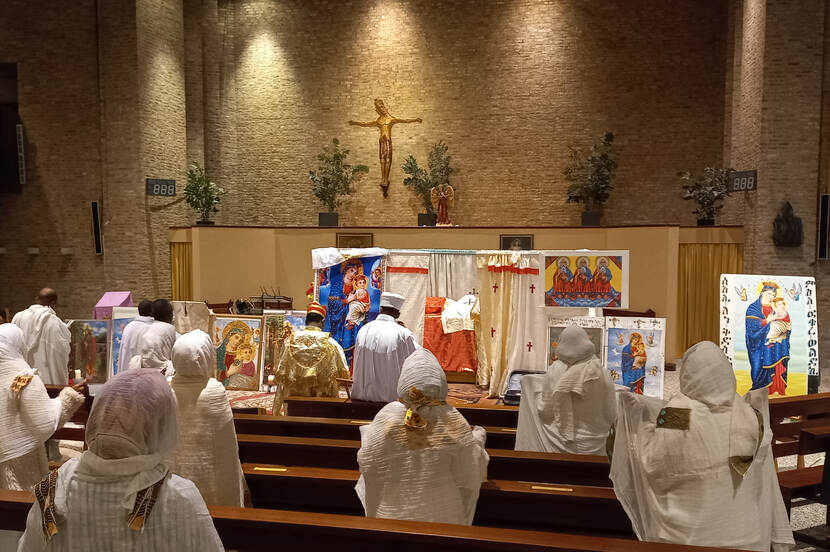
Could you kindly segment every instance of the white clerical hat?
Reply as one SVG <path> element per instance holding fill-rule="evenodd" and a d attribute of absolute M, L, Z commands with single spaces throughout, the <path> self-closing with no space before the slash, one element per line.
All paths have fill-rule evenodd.
<path fill-rule="evenodd" d="M 390 307 L 400 311 L 403 305 L 405 298 L 401 295 L 389 292 L 383 292 L 381 296 L 380 307 Z"/>

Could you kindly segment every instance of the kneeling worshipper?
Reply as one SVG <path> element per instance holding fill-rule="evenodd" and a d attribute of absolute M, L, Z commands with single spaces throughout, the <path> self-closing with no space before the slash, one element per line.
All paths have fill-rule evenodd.
<path fill-rule="evenodd" d="M 138 341 L 138 353 L 130 359 L 129 369 L 143 368 L 156 370 L 169 377 L 174 375 L 174 369 L 171 361 L 172 349 L 177 337 L 175 327 L 167 322 L 156 321 L 151 324 Z"/>
<path fill-rule="evenodd" d="M 557 360 L 550 366 L 545 374 L 521 376 L 521 397 L 515 450 L 580 454 L 605 454 L 608 435 L 616 417 L 615 385 L 597 357 L 595 347 L 584 328 L 571 326 L 562 330 L 556 350 Z"/>
<path fill-rule="evenodd" d="M 316 301 L 308 305 L 305 329 L 295 332 L 286 339 L 281 350 L 275 377 L 276 392 L 274 397 L 273 414 L 279 416 L 285 397 L 290 395 L 312 397 L 337 397 L 339 390 L 337 378 L 348 379 L 350 375 L 347 365 L 344 351 L 338 342 L 327 332 L 322 331 L 326 313 L 326 308 Z"/>
<path fill-rule="evenodd" d="M 194 330 L 179 338 L 173 347 L 172 360 L 176 372 L 170 384 L 177 400 L 178 436 L 172 471 L 176 474 L 192 481 L 196 486 L 207 504 L 243 507 L 244 485 L 232 412 L 224 386 L 211 376 L 215 366 L 215 348 L 209 335 L 200 330 Z"/>
<path fill-rule="evenodd" d="M 83 388 L 83 384 L 64 388 L 55 399 L 50 398 L 41 379 L 24 359 L 25 349 L 24 335 L 19 327 L 10 323 L 0 324 L 0 489 L 15 490 L 30 490 L 50 471 L 44 442 L 65 423 L 84 402 L 84 396 L 77 391 Z M 14 550 L 21 533 L 9 531 L 0 531 L 0 550 Z"/>
<path fill-rule="evenodd" d="M 53 471 L 35 487 L 35 501 L 28 515 L 26 529 L 18 547 L 18 552 L 107 550 L 130 551 L 149 550 L 167 552 L 224 550 L 204 501 L 194 483 L 169 472 L 164 460 L 172 454 L 176 444 L 176 402 L 169 385 L 161 374 L 153 370 L 129 370 L 113 376 L 96 395 L 86 428 L 87 449 L 80 458 L 71 459 L 58 469 Z"/>
<path fill-rule="evenodd" d="M 794 543 L 772 458 L 767 389 L 750 392 L 743 397 L 737 396 L 735 376 L 729 360 L 713 342 L 700 342 L 684 353 L 680 369 L 680 393 L 666 402 L 625 391 L 618 392 L 618 416 L 611 466 L 611 477 L 616 495 L 625 509 L 640 540 L 761 551 L 787 551 Z"/>
<path fill-rule="evenodd" d="M 357 455 L 361 474 L 356 489 L 367 517 L 373 517 L 471 525 L 475 511 L 481 485 L 487 478 L 488 455 L 484 448 L 486 433 L 480 426 L 471 429 L 464 417 L 446 401 L 448 387 L 444 371 L 433 354 L 425 349 L 419 349 L 406 358 L 398 385 L 399 399 L 380 410 L 371 424 L 361 427 L 361 447 Z"/>
<path fill-rule="evenodd" d="M 380 304 L 380 314 L 372 321 L 364 325 L 358 333 L 354 350 L 353 367 L 353 382 L 351 398 L 357 400 L 380 402 L 391 402 L 397 399 L 396 390 L 404 361 L 417 347 L 414 335 L 410 330 L 398 324 L 396 320 L 405 301 L 403 296 L 388 292 L 382 292 Z"/>

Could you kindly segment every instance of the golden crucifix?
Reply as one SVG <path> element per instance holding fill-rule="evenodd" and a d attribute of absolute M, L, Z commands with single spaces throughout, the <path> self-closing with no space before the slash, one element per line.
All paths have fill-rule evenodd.
<path fill-rule="evenodd" d="M 382 173 L 381 186 L 383 193 L 383 197 L 387 197 L 388 193 L 389 181 L 389 176 L 392 163 L 392 153 L 391 130 L 393 125 L 397 123 L 420 123 L 423 121 L 419 118 L 409 119 L 401 119 L 391 116 L 382 99 L 375 99 L 374 104 L 379 116 L 375 121 L 367 122 L 348 121 L 349 125 L 364 127 L 377 127 L 380 133 L 379 142 L 379 158 Z"/>

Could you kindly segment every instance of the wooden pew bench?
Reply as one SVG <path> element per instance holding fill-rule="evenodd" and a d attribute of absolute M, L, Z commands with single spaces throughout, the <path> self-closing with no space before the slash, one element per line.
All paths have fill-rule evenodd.
<path fill-rule="evenodd" d="M 738 552 L 726 549 L 642 542 L 626 539 L 485 527 L 473 527 L 304 512 L 209 506 L 214 525 L 225 547 L 243 552 L 271 552 L 276 548 L 311 550 L 336 550 L 340 552 L 421 552 L 425 550 L 461 552 L 485 551 L 502 552 L 681 552 Z M 25 520 L 34 498 L 30 492 L 0 490 L 0 529 L 20 531 L 25 530 Z"/>
<path fill-rule="evenodd" d="M 490 480 L 482 485 L 473 524 L 522 529 L 587 533 L 627 538 L 635 538 L 630 522 L 611 488 L 587 486 L 558 486 L 518 481 Z M 352 515 L 363 515 L 364 511 L 354 489 L 360 474 L 353 470 L 250 464 L 245 463 L 242 468 L 252 495 L 253 507 L 299 510 Z"/>
<path fill-rule="evenodd" d="M 366 402 L 335 398 L 301 397 L 287 397 L 285 401 L 286 405 L 286 416 L 303 416 L 371 420 L 386 403 Z M 511 428 L 516 428 L 518 421 L 518 407 L 501 405 L 488 407 L 466 406 L 456 406 L 457 410 L 463 415 L 470 425 L 474 425 Z"/>
<path fill-rule="evenodd" d="M 605 456 L 579 455 L 488 449 L 489 459 L 488 476 L 495 479 L 610 487 L 611 482 L 609 478 L 610 464 Z M 357 453 L 360 447 L 360 441 L 238 434 L 240 460 L 244 463 L 273 464 L 358 470 Z"/>

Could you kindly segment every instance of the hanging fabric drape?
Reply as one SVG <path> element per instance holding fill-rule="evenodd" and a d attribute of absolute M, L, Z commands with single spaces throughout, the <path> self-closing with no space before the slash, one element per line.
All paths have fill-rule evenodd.
<path fill-rule="evenodd" d="M 681 337 L 681 347 L 685 349 L 701 341 L 719 342 L 719 278 L 721 274 L 741 274 L 743 269 L 743 244 L 731 243 L 688 243 L 679 245 L 678 272 L 678 330 Z"/>
<path fill-rule="evenodd" d="M 513 274 L 513 279 L 510 300 L 510 318 L 507 342 L 507 369 L 497 387 L 497 394 L 505 393 L 509 372 L 516 370 L 540 370 L 545 368 L 546 342 L 545 338 L 546 328 L 545 309 L 536 307 L 541 303 L 540 295 L 545 290 L 538 288 L 540 267 L 539 256 L 535 254 L 522 254 L 511 267 L 501 267 Z"/>
<path fill-rule="evenodd" d="M 477 375 L 477 384 L 488 387 L 490 397 L 497 396 L 506 378 L 507 366 L 507 344 L 509 329 L 511 288 L 513 281 L 514 273 L 504 269 L 511 267 L 514 261 L 518 260 L 520 254 L 502 253 L 477 255 L 477 270 L 479 282 L 481 307 L 480 327 L 478 330 L 477 341 L 482 344 Z"/>
<path fill-rule="evenodd" d="M 171 242 L 170 247 L 171 275 L 172 283 L 172 300 L 188 301 L 193 299 L 192 284 L 192 244 L 183 242 Z"/>
<path fill-rule="evenodd" d="M 406 298 L 399 319 L 409 329 L 413 332 L 418 343 L 423 343 L 425 302 L 428 292 L 430 255 L 426 253 L 418 254 L 399 254 L 391 253 L 387 259 L 385 290 L 402 295 Z"/>
<path fill-rule="evenodd" d="M 433 253 L 429 254 L 429 287 L 428 296 L 445 297 L 457 300 L 465 295 L 474 294 L 473 290 L 478 286 L 478 280 L 476 272 L 476 255 L 472 252 Z"/>

